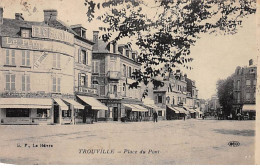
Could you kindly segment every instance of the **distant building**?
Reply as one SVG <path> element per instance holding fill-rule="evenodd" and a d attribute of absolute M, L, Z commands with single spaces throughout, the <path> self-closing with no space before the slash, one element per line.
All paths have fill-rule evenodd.
<path fill-rule="evenodd" d="M 234 76 L 234 85 L 233 96 L 234 98 L 233 107 L 237 115 L 238 114 L 242 114 L 246 116 L 250 119 L 255 119 L 256 111 L 255 107 L 256 101 L 256 92 L 257 72 L 257 67 L 254 63 L 252 59 L 250 60 L 249 61 L 249 66 L 243 67 L 237 67 Z"/>

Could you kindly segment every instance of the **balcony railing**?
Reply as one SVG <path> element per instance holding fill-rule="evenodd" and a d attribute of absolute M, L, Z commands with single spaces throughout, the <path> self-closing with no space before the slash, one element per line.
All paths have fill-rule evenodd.
<path fill-rule="evenodd" d="M 75 90 L 77 92 L 87 93 L 92 94 L 98 94 L 97 89 L 93 88 L 86 87 L 84 86 L 79 86 L 81 87 L 76 87 Z"/>
<path fill-rule="evenodd" d="M 112 99 L 115 98 L 121 98 L 121 96 L 120 92 L 116 92 L 118 93 L 109 93 L 108 92 L 107 97 Z"/>
<path fill-rule="evenodd" d="M 114 79 L 119 80 L 121 75 L 122 74 L 118 71 L 108 71 L 107 73 L 107 77 L 111 79 Z"/>

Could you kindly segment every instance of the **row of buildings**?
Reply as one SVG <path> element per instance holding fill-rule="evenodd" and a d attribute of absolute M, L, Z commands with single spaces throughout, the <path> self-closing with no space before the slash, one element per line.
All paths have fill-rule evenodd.
<path fill-rule="evenodd" d="M 44 21 L 40 22 L 25 21 L 21 13 L 15 13 L 15 19 L 3 18 L 3 8 L 0 8 L 0 35 L 1 41 L 0 56 L 0 118 L 1 124 L 63 124 L 90 123 L 99 120 L 106 120 L 120 121 L 121 118 L 125 117 L 132 121 L 145 120 L 152 120 L 153 113 L 157 112 L 160 119 L 171 119 L 180 117 L 186 113 L 194 118 L 202 114 L 199 110 L 198 91 L 195 86 L 195 82 L 182 75 L 180 71 L 175 74 L 170 74 L 165 81 L 167 87 L 159 90 L 154 90 L 151 103 L 142 101 L 142 92 L 143 88 L 140 84 L 137 88 L 130 89 L 128 86 L 134 82 L 132 73 L 141 69 L 141 64 L 137 61 L 138 53 L 134 51 L 127 45 L 119 45 L 114 42 L 108 44 L 99 39 L 98 31 L 93 31 L 93 40 L 89 40 L 86 36 L 86 29 L 80 25 L 69 26 L 56 18 L 58 14 L 56 10 L 44 10 Z"/>

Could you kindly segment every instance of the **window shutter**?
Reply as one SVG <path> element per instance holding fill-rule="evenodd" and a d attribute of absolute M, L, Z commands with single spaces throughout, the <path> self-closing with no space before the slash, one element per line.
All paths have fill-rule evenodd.
<path fill-rule="evenodd" d="M 22 91 L 25 91 L 25 75 L 22 75 Z"/>
<path fill-rule="evenodd" d="M 15 89 L 15 75 L 13 75 L 15 74 L 11 75 L 11 90 L 14 91 Z"/>
<path fill-rule="evenodd" d="M 12 65 L 15 65 L 15 50 L 12 50 Z"/>
<path fill-rule="evenodd" d="M 88 75 L 86 73 L 85 78 L 85 86 L 88 87 L 89 86 L 88 83 Z"/>
<path fill-rule="evenodd" d="M 28 74 L 27 79 L 26 83 L 27 81 L 27 91 L 30 91 L 30 76 Z"/>
<path fill-rule="evenodd" d="M 88 58 L 89 60 L 88 55 L 88 51 L 86 51 L 86 64 L 87 66 L 89 61 Z"/>
<path fill-rule="evenodd" d="M 10 86 L 10 81 L 11 83 L 10 79 L 10 75 L 8 73 L 6 76 L 6 90 L 10 90 L 11 89 Z"/>
<path fill-rule="evenodd" d="M 56 77 L 53 77 L 53 92 L 56 92 Z"/>
<path fill-rule="evenodd" d="M 57 92 L 60 92 L 61 79 L 59 76 L 57 79 L 58 80 L 57 83 Z"/>
<path fill-rule="evenodd" d="M 54 53 L 53 56 L 53 66 L 55 69 L 57 64 L 56 61 L 56 53 Z"/>
<path fill-rule="evenodd" d="M 25 50 L 22 50 L 22 65 L 25 65 Z"/>
<path fill-rule="evenodd" d="M 78 52 L 78 62 L 81 63 L 81 49 L 79 49 Z"/>
<path fill-rule="evenodd" d="M 27 66 L 31 65 L 30 64 L 30 51 L 27 51 Z"/>
<path fill-rule="evenodd" d="M 6 49 L 6 64 L 9 65 L 10 63 L 10 58 L 9 51 L 10 50 Z"/>
<path fill-rule="evenodd" d="M 78 76 L 78 87 L 82 86 L 81 85 L 81 73 L 79 73 Z"/>
<path fill-rule="evenodd" d="M 60 54 L 58 52 L 57 57 L 57 68 L 60 68 Z"/>

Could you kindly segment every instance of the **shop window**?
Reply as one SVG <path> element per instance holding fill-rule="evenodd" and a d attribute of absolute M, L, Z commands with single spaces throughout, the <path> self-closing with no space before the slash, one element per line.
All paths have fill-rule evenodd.
<path fill-rule="evenodd" d="M 6 88 L 4 88 L 8 91 L 15 91 L 16 90 L 15 87 L 15 75 L 13 74 L 6 74 Z"/>
<path fill-rule="evenodd" d="M 58 53 L 54 53 L 53 56 L 53 68 L 61 69 L 60 68 L 60 54 Z"/>
<path fill-rule="evenodd" d="M 24 38 L 30 38 L 30 30 L 26 29 L 22 29 L 21 32 L 21 36 Z"/>
<path fill-rule="evenodd" d="M 148 117 L 148 112 L 145 112 L 145 117 Z"/>
<path fill-rule="evenodd" d="M 30 91 L 30 76 L 28 75 L 22 75 L 22 91 Z"/>
<path fill-rule="evenodd" d="M 6 117 L 29 117 L 29 109 L 17 108 L 7 108 L 6 111 Z"/>
<path fill-rule="evenodd" d="M 158 96 L 158 103 L 162 103 L 162 96 Z"/>
<path fill-rule="evenodd" d="M 162 111 L 160 111 L 162 110 L 158 111 L 158 116 L 162 116 Z"/>
<path fill-rule="evenodd" d="M 53 77 L 52 80 L 53 81 L 52 86 L 53 86 L 52 89 L 53 87 L 52 91 L 55 92 L 59 93 L 60 92 L 60 88 L 61 78 L 59 77 Z"/>
<path fill-rule="evenodd" d="M 71 117 L 71 111 L 69 110 L 62 110 L 62 117 Z"/>
<path fill-rule="evenodd" d="M 15 66 L 15 50 L 12 50 L 6 49 L 6 65 L 11 65 Z"/>
<path fill-rule="evenodd" d="M 49 114 L 49 109 L 37 109 L 37 117 L 40 118 L 47 118 L 51 116 L 49 116 L 50 112 Z"/>

